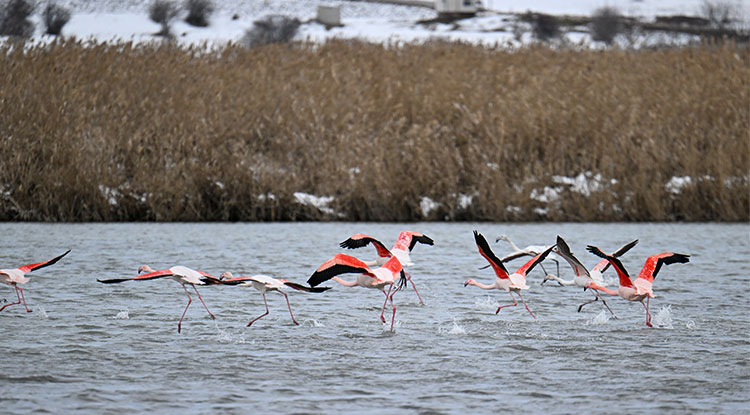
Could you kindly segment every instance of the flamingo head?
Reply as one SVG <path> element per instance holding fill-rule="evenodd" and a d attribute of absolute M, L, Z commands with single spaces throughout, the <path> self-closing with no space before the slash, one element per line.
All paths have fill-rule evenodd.
<path fill-rule="evenodd" d="M 220 274 L 219 279 L 221 280 L 226 279 L 230 279 L 234 277 L 232 273 L 227 271 Z"/>
<path fill-rule="evenodd" d="M 138 274 L 143 273 L 147 273 L 155 271 L 148 265 L 141 265 L 138 269 Z"/>
<path fill-rule="evenodd" d="M 558 277 L 552 274 L 547 274 L 544 279 L 541 283 L 540 285 L 544 285 L 547 281 L 557 281 L 558 279 Z"/>
<path fill-rule="evenodd" d="M 466 280 L 464 284 L 464 288 L 465 287 L 469 285 L 472 285 L 476 283 L 475 280 L 471 279 L 467 280 Z"/>
<path fill-rule="evenodd" d="M 510 240 L 508 236 L 503 234 L 497 237 L 496 242 L 502 241 L 509 242 Z"/>

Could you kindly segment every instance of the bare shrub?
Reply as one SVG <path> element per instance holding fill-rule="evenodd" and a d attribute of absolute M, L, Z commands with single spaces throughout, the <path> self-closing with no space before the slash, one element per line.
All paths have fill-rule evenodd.
<path fill-rule="evenodd" d="M 701 13 L 710 23 L 714 27 L 722 29 L 730 25 L 733 19 L 738 13 L 736 6 L 731 1 L 725 0 L 704 0 L 701 6 Z"/>
<path fill-rule="evenodd" d="M 34 30 L 33 23 L 28 19 L 34 9 L 34 4 L 27 0 L 10 0 L 4 5 L 4 9 L 0 18 L 0 35 L 6 36 L 29 37 L 33 34 Z"/>
<path fill-rule="evenodd" d="M 169 37 L 171 33 L 171 25 L 172 21 L 177 15 L 179 11 L 174 3 L 169 0 L 154 0 L 149 9 L 149 18 L 156 23 L 161 25 L 161 31 L 157 35 Z"/>
<path fill-rule="evenodd" d="M 623 25 L 622 16 L 617 8 L 610 6 L 606 6 L 595 10 L 592 16 L 590 27 L 593 40 L 598 41 L 602 41 L 608 45 L 612 44 L 616 36 L 623 31 Z"/>
<path fill-rule="evenodd" d="M 527 13 L 521 18 L 532 24 L 532 30 L 536 38 L 543 41 L 547 41 L 557 37 L 560 35 L 560 25 L 558 20 L 555 16 L 539 13 Z"/>
<path fill-rule="evenodd" d="M 254 26 L 246 32 L 242 43 L 249 48 L 275 43 L 285 43 L 290 41 L 295 35 L 301 23 L 298 19 L 280 15 L 272 15 L 254 22 Z"/>
<path fill-rule="evenodd" d="M 64 25 L 68 23 L 71 17 L 71 14 L 69 10 L 52 2 L 48 3 L 43 12 L 43 18 L 46 28 L 46 33 L 52 35 L 60 35 L 61 32 Z"/>
<path fill-rule="evenodd" d="M 186 0 L 185 7 L 188 11 L 188 14 L 185 20 L 190 25 L 201 27 L 205 27 L 209 25 L 208 19 L 210 15 L 214 10 L 214 6 L 211 0 Z"/>

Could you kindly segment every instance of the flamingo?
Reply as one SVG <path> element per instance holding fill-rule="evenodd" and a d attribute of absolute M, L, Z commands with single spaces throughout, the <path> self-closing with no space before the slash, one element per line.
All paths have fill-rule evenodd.
<path fill-rule="evenodd" d="M 594 299 L 588 301 L 582 304 L 578 308 L 579 313 L 582 307 L 600 299 L 615 319 L 616 316 L 603 298 L 597 292 L 596 288 L 603 288 L 603 280 L 602 273 L 611 265 L 607 259 L 603 259 L 589 271 L 582 264 L 572 253 L 568 245 L 563 238 L 558 235 L 554 251 L 568 262 L 573 269 L 576 276 L 571 280 L 564 280 L 549 274 L 541 284 L 549 280 L 554 280 L 563 286 L 570 286 L 574 285 L 585 289 L 592 288 Z M 637 239 L 621 247 L 611 255 L 614 257 L 619 257 L 623 255 L 637 244 Z"/>
<path fill-rule="evenodd" d="M 495 242 L 504 241 L 508 243 L 514 251 L 500 259 L 503 263 L 508 262 L 521 257 L 526 256 L 534 257 L 545 250 L 550 246 L 534 245 L 529 245 L 522 249 L 517 246 L 508 236 L 503 234 L 498 237 Z M 549 277 L 555 276 L 552 274 L 548 273 L 542 264 L 539 264 L 543 272 Z M 549 258 L 556 263 L 557 269 L 557 275 L 559 275 L 559 262 L 553 258 Z M 485 265 L 479 269 L 485 269 L 491 265 Z"/>
<path fill-rule="evenodd" d="M 231 285 L 251 286 L 260 291 L 263 297 L 266 309 L 264 313 L 254 319 L 247 324 L 248 327 L 261 318 L 269 314 L 268 306 L 266 296 L 266 291 L 276 291 L 285 296 L 291 318 L 295 325 L 299 325 L 294 316 L 289 302 L 288 295 L 280 289 L 287 286 L 297 290 L 309 292 L 324 292 L 332 287 L 309 287 L 296 283 L 281 279 L 277 279 L 266 275 L 261 275 L 234 277 L 231 272 L 225 272 L 220 275 L 220 284 Z M 211 281 L 212 283 L 217 281 Z"/>
<path fill-rule="evenodd" d="M 406 267 L 414 265 L 410 257 L 410 252 L 415 246 L 417 242 L 428 245 L 434 245 L 434 241 L 429 237 L 421 233 L 408 231 L 401 231 L 395 244 L 390 250 L 381 242 L 374 238 L 365 234 L 356 234 L 339 244 L 343 248 L 354 249 L 366 246 L 371 243 L 376 249 L 378 254 L 378 258 L 372 261 L 362 261 L 368 266 L 383 266 L 391 257 L 395 256 L 401 262 L 402 266 Z M 425 305 L 409 273 L 405 273 L 407 279 L 411 284 L 421 304 Z"/>
<path fill-rule="evenodd" d="M 105 284 L 118 283 L 134 280 L 148 280 L 169 277 L 173 279 L 181 284 L 188 298 L 188 302 L 184 311 L 178 323 L 178 333 L 181 333 L 181 324 L 188 309 L 192 301 L 192 299 L 185 285 L 190 284 L 194 289 L 199 298 L 212 320 L 215 320 L 215 316 L 211 312 L 206 305 L 197 289 L 196 284 L 201 285 L 209 283 L 215 283 L 219 280 L 210 274 L 183 266 L 175 266 L 168 269 L 160 270 L 153 270 L 149 265 L 143 265 L 138 268 L 138 274 L 145 272 L 144 274 L 129 278 L 121 278 L 101 280 L 97 278 L 97 281 Z"/>
<path fill-rule="evenodd" d="M 311 276 L 307 282 L 311 287 L 315 287 L 325 281 L 331 279 L 345 286 L 350 287 L 358 286 L 381 290 L 385 295 L 385 301 L 379 318 L 385 323 L 384 313 L 386 305 L 390 300 L 393 310 L 391 326 L 392 333 L 397 308 L 393 302 L 393 295 L 406 284 L 406 278 L 401 262 L 394 255 L 382 266 L 373 270 L 363 261 L 345 254 L 338 254 L 322 264 Z M 354 273 L 359 274 L 355 281 L 346 281 L 336 276 L 346 273 Z M 398 285 L 394 292 L 393 287 L 398 276 Z M 389 287 L 388 291 L 384 290 L 387 285 Z"/>
<path fill-rule="evenodd" d="M 649 311 L 649 299 L 655 296 L 652 290 L 652 284 L 662 265 L 669 265 L 675 263 L 685 263 L 689 262 L 689 255 L 667 252 L 649 256 L 646 260 L 644 265 L 636 279 L 633 282 L 620 260 L 613 255 L 608 255 L 603 252 L 597 247 L 592 245 L 588 245 L 586 250 L 599 257 L 608 260 L 618 274 L 620 284 L 617 291 L 610 290 L 603 287 L 597 287 L 591 286 L 590 288 L 602 291 L 612 295 L 618 295 L 624 299 L 630 301 L 639 301 L 644 306 L 646 313 L 646 325 L 652 328 L 651 319 L 651 315 Z M 646 298 L 646 303 L 642 302 Z"/>
<path fill-rule="evenodd" d="M 494 289 L 502 289 L 509 293 L 514 302 L 513 304 L 502 305 L 497 308 L 496 315 L 503 308 L 508 307 L 517 306 L 517 302 L 512 292 L 517 293 L 527 310 L 535 320 L 536 318 L 525 302 L 521 295 L 521 290 L 529 288 L 525 281 L 526 274 L 532 270 L 537 264 L 541 263 L 553 249 L 554 245 L 550 246 L 540 253 L 535 256 L 521 267 L 514 274 L 509 274 L 502 261 L 496 257 L 483 235 L 474 229 L 474 237 L 480 254 L 490 263 L 497 277 L 494 283 L 486 285 L 470 279 L 465 282 L 463 286 L 474 285 L 485 290 Z"/>
<path fill-rule="evenodd" d="M 28 307 L 25 301 L 25 297 L 22 289 L 17 285 L 27 283 L 30 279 L 24 276 L 28 273 L 54 264 L 70 252 L 70 249 L 64 253 L 52 259 L 42 262 L 32 264 L 24 265 L 20 267 L 12 269 L 0 269 L 0 282 L 10 285 L 15 289 L 18 299 L 18 301 L 13 303 L 8 303 L 0 307 L 0 311 L 4 310 L 7 307 L 20 304 L 22 301 L 27 313 L 33 312 Z"/>

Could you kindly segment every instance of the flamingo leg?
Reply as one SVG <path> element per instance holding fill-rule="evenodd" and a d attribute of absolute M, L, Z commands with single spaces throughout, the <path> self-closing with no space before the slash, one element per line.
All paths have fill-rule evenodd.
<path fill-rule="evenodd" d="M 421 298 L 421 297 L 416 287 L 411 278 L 411 276 L 409 273 L 405 273 L 406 276 L 408 281 L 410 282 L 421 304 L 421 305 L 425 305 L 425 304 Z"/>
<path fill-rule="evenodd" d="M 215 320 L 215 317 L 210 311 L 207 307 L 206 305 L 194 284 L 191 284 L 193 287 L 201 302 L 204 306 L 205 310 L 206 309 L 212 320 Z"/>
<path fill-rule="evenodd" d="M 288 298 L 288 295 L 285 293 L 281 291 L 278 291 L 285 296 L 286 300 L 292 320 L 296 325 L 300 325 L 299 324 L 295 319 L 293 314 L 291 308 Z"/>
<path fill-rule="evenodd" d="M 26 309 L 27 313 L 33 312 L 32 311 L 32 310 L 28 308 L 28 307 L 25 301 L 25 297 L 21 288 L 20 287 L 16 287 L 17 291 L 19 291 L 21 295 L 21 298 Z"/>
<path fill-rule="evenodd" d="M 393 287 L 392 283 L 388 291 L 382 290 L 385 295 L 385 301 L 381 310 L 381 313 L 380 318 L 383 323 L 385 323 L 384 312 L 386 306 L 388 302 L 389 296 Z"/>
<path fill-rule="evenodd" d="M 529 308 L 525 301 L 521 295 L 518 291 L 519 299 L 520 297 L 524 305 L 527 310 L 531 315 L 535 320 L 536 318 L 535 316 Z"/>
<path fill-rule="evenodd" d="M 585 305 L 589 304 L 598 300 L 599 298 L 596 294 L 594 298 L 594 299 L 588 301 L 581 304 L 578 308 L 578 312 L 581 312 L 581 310 Z"/>
<path fill-rule="evenodd" d="M 645 305 L 641 299 L 641 303 L 644 305 L 646 312 L 646 325 L 649 327 L 653 327 L 651 323 L 651 316 L 649 310 L 649 303 L 650 297 L 647 297 Z"/>
<path fill-rule="evenodd" d="M 17 302 L 5 304 L 4 306 L 0 307 L 0 311 L 4 310 L 6 307 L 14 305 L 17 305 L 21 303 L 21 298 L 19 294 L 19 288 L 16 286 L 14 286 L 18 299 L 18 301 Z M 28 307 L 27 309 L 29 313 L 32 310 L 28 310 Z M 24 301 L 24 306 L 25 304 L 25 299 Z"/>
<path fill-rule="evenodd" d="M 393 301 L 393 297 L 395 294 L 395 292 L 393 292 L 389 297 L 393 310 L 391 325 L 390 331 L 392 334 L 394 325 L 396 312 L 396 307 Z"/>
<path fill-rule="evenodd" d="M 509 291 L 509 293 L 514 302 L 513 304 L 510 304 L 499 306 L 496 311 L 496 314 L 498 314 L 501 309 L 507 307 L 517 306 L 517 302 L 515 298 L 512 294 L 513 293 Z"/>
<path fill-rule="evenodd" d="M 602 297 L 600 297 L 604 305 L 609 311 L 614 319 L 617 319 L 617 317 L 606 302 L 604 298 Z"/>
<path fill-rule="evenodd" d="M 182 332 L 181 331 L 181 324 L 188 309 L 192 301 L 192 298 L 191 298 L 187 289 L 183 283 L 182 285 L 184 290 L 188 298 L 188 302 L 184 311 L 178 323 L 178 333 Z"/>
<path fill-rule="evenodd" d="M 266 310 L 265 313 L 262 314 L 251 321 L 247 324 L 247 327 L 251 326 L 254 322 L 265 316 L 269 314 L 269 311 L 265 294 L 265 292 L 261 292 L 263 297 Z"/>

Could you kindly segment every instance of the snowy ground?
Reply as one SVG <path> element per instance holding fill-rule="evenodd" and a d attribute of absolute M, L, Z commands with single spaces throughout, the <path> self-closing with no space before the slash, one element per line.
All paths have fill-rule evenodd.
<path fill-rule="evenodd" d="M 330 38 L 355 38 L 378 42 L 410 42 L 434 39 L 459 40 L 473 43 L 518 45 L 533 40 L 527 27 L 520 26 L 521 34 L 509 14 L 529 11 L 546 13 L 590 16 L 595 9 L 605 6 L 616 6 L 623 15 L 649 21 L 660 15 L 683 15 L 700 16 L 703 0 L 626 0 L 616 1 L 594 0 L 532 0 L 528 1 L 484 0 L 483 5 L 488 11 L 474 18 L 461 20 L 453 24 L 441 24 L 423 25 L 416 22 L 436 17 L 436 13 L 432 9 L 355 1 L 327 0 L 229 0 L 214 2 L 216 10 L 210 17 L 210 26 L 206 28 L 193 27 L 177 18 L 172 29 L 179 42 L 185 44 L 203 43 L 216 44 L 239 41 L 255 20 L 273 14 L 280 14 L 306 21 L 315 18 L 318 4 L 340 5 L 343 26 L 329 30 L 315 22 L 301 25 L 296 38 L 300 40 L 323 41 Z M 161 27 L 148 19 L 148 8 L 153 0 L 133 0 L 125 2 L 114 0 L 57 0 L 57 4 L 64 6 L 72 12 L 72 18 L 63 30 L 63 35 L 105 41 L 117 40 L 152 41 Z M 575 43 L 593 43 L 585 31 L 564 34 L 564 40 Z M 723 0 L 734 4 L 739 18 L 749 22 L 747 1 Z M 44 39 L 40 5 L 34 18 L 37 29 L 35 38 Z"/>

